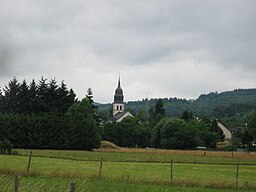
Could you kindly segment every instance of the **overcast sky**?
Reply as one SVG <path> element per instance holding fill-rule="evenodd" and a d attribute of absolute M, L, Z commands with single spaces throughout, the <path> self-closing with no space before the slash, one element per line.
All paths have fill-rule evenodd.
<path fill-rule="evenodd" d="M 92 88 L 95 101 L 105 103 L 113 102 L 113 95 L 116 88 L 119 72 L 121 73 L 121 84 L 124 91 L 126 101 L 139 100 L 147 97 L 152 98 L 166 97 L 197 98 L 200 94 L 215 91 L 221 92 L 238 88 L 252 88 L 256 86 L 256 0 L 154 0 L 125 0 L 63 0 L 59 1 L 47 0 L 0 0 L 0 87 L 3 88 L 15 75 L 19 81 L 26 79 L 29 83 L 34 77 L 37 81 L 43 76 L 47 78 L 56 78 L 57 82 L 65 81 L 69 88 L 73 88 L 80 99 L 84 97 L 88 88 Z"/>

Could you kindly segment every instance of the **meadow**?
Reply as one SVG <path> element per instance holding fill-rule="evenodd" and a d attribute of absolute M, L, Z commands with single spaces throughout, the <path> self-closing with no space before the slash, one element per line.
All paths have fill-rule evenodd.
<path fill-rule="evenodd" d="M 27 174 L 28 155 L 31 150 L 25 150 L 19 149 L 17 151 L 19 155 L 0 155 L 0 188 L 9 191 L 13 186 L 14 175 L 19 174 L 21 191 L 66 191 L 69 183 L 74 180 L 77 184 L 77 191 L 229 191 L 235 189 L 236 177 L 236 166 L 239 162 L 239 191 L 256 191 L 255 177 L 256 173 L 256 161 L 253 153 L 239 152 L 217 152 L 162 150 L 123 149 L 112 151 L 93 151 L 95 152 L 81 151 L 41 150 L 32 150 L 32 160 L 28 177 Z M 173 179 L 170 178 L 170 160 L 173 160 Z M 99 176 L 100 159 L 103 158 L 103 163 L 102 176 Z"/>
<path fill-rule="evenodd" d="M 250 152 L 231 152 L 211 151 L 189 150 L 165 150 L 157 149 L 123 148 L 118 149 L 100 149 L 93 152 L 89 151 L 80 151 L 60 150 L 30 150 L 20 149 L 16 150 L 19 155 L 23 155 L 28 156 L 31 151 L 33 152 L 33 156 L 41 157 L 45 157 L 66 159 L 88 161 L 99 161 L 100 157 L 104 159 L 104 161 L 115 162 L 158 162 L 162 163 L 164 162 L 168 163 L 171 159 L 175 162 L 186 163 L 219 164 L 231 164 L 256 165 L 256 153 Z"/>
<path fill-rule="evenodd" d="M 198 187 L 192 187 L 169 185 L 161 185 L 148 183 L 144 183 L 121 181 L 116 181 L 105 179 L 76 179 L 76 186 L 77 192 L 175 192 L 228 192 L 233 189 L 210 188 Z M 20 177 L 20 191 L 25 192 L 64 192 L 68 191 L 70 183 L 70 179 L 64 178 L 40 177 L 34 177 L 28 176 L 30 177 Z M 1 191 L 12 191 L 13 185 L 13 178 L 10 176 L 0 176 L 0 181 Z M 250 189 L 239 189 L 240 192 L 252 192 L 256 190 Z"/>

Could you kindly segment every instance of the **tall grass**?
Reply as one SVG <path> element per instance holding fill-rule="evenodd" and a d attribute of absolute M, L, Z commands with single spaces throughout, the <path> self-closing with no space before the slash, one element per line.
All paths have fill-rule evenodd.
<path fill-rule="evenodd" d="M 170 167 L 169 163 L 158 163 L 136 162 L 103 162 L 103 178 L 107 179 L 116 180 L 138 182 L 145 183 L 174 184 L 190 186 L 219 187 L 234 187 L 235 185 L 236 166 L 232 165 L 187 164 L 183 163 L 174 163 L 173 168 L 173 174 L 174 180 L 170 182 Z M 32 157 L 30 176 L 34 176 L 55 177 L 89 179 L 94 178 L 98 178 L 99 166 L 99 162 L 93 161 L 81 161 L 40 157 Z M 28 157 L 24 156 L 14 156 L 0 155 L 0 174 L 9 175 L 13 175 L 18 172 L 21 175 L 26 175 L 26 172 Z M 239 181 L 239 186 L 247 188 L 256 188 L 255 178 L 256 166 L 251 166 L 246 165 L 240 166 Z"/>
<path fill-rule="evenodd" d="M 93 191 L 94 192 L 139 192 L 137 191 L 144 192 L 171 192 L 175 191 L 180 192 L 178 191 L 187 192 L 227 192 L 233 189 L 229 188 L 225 188 L 223 189 L 217 188 L 193 187 L 179 186 L 167 184 L 161 184 L 161 185 L 149 183 L 130 182 L 120 180 L 98 179 L 77 179 L 73 180 L 64 178 L 38 177 L 34 177 L 28 176 L 30 177 L 20 177 L 19 186 L 20 191 L 25 192 L 64 192 L 68 191 L 71 181 L 75 181 L 76 185 L 77 192 Z M 13 191 L 14 185 L 14 180 L 13 176 L 0 176 L 0 187 L 1 191 L 5 192 L 9 191 Z M 253 190 L 245 189 L 239 189 L 240 192 L 253 192 Z"/>

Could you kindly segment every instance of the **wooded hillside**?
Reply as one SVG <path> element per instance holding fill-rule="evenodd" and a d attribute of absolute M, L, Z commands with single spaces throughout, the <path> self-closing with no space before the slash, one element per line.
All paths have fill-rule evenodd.
<path fill-rule="evenodd" d="M 164 107 L 166 111 L 166 116 L 180 116 L 185 110 L 192 111 L 194 115 L 200 117 L 205 116 L 219 118 L 224 118 L 236 116 L 242 116 L 256 109 L 256 89 L 235 89 L 237 90 L 222 92 L 223 93 L 212 92 L 208 94 L 203 94 L 199 96 L 196 100 L 189 100 L 176 98 L 163 98 Z M 155 105 L 157 99 L 144 99 L 141 101 L 129 101 L 126 105 L 126 109 L 136 114 L 141 110 L 148 109 L 148 110 Z M 110 111 L 111 109 L 111 104 L 100 104 L 99 109 Z"/>

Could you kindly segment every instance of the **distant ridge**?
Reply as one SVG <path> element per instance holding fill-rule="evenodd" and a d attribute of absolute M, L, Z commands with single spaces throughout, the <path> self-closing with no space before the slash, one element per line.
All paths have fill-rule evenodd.
<path fill-rule="evenodd" d="M 169 116 L 180 116 L 184 110 L 192 111 L 194 115 L 201 117 L 203 116 L 223 118 L 226 117 L 231 117 L 237 115 L 243 115 L 248 113 L 256 109 L 256 88 L 252 88 L 248 89 L 236 89 L 232 91 L 227 91 L 219 93 L 217 92 L 211 92 L 207 94 L 202 94 L 195 100 L 180 99 L 175 97 L 173 98 L 163 98 L 164 106 L 166 110 L 166 114 Z M 149 110 L 149 108 L 154 106 L 158 98 L 153 99 L 144 99 L 140 101 L 131 101 L 127 102 L 126 107 L 135 114 L 142 110 Z M 111 104 L 98 104 L 99 109 L 104 110 L 111 111 Z"/>

